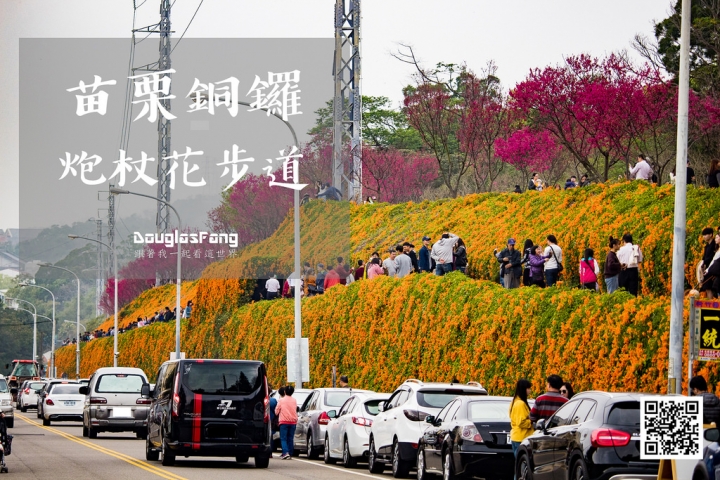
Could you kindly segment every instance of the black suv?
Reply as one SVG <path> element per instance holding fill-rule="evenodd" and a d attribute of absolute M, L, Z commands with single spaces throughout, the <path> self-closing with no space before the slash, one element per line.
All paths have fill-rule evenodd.
<path fill-rule="evenodd" d="M 142 395 L 152 399 L 148 417 L 148 434 L 146 444 L 146 460 L 158 460 L 162 454 L 162 464 L 168 466 L 174 464 L 176 456 L 234 456 L 238 462 L 246 462 L 253 456 L 256 468 L 267 468 L 272 454 L 269 403 L 270 399 L 265 367 L 261 361 L 184 359 L 165 362 L 159 369 L 154 390 L 147 384 L 142 386 Z"/>
<path fill-rule="evenodd" d="M 625 478 L 644 480 L 656 480 L 660 462 L 656 460 L 640 460 L 640 401 L 643 395 L 634 393 L 614 393 L 591 391 L 576 395 L 559 409 L 547 420 L 542 419 L 537 422 L 535 433 L 523 441 L 518 450 L 516 461 L 516 472 L 518 480 L 547 480 L 551 479 L 590 480 L 606 480 Z"/>

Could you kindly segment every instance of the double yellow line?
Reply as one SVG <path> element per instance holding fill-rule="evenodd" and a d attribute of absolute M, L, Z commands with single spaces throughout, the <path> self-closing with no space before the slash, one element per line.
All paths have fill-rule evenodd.
<path fill-rule="evenodd" d="M 116 458 L 168 480 L 188 480 L 183 477 L 174 474 L 146 462 L 113 450 L 106 448 L 51 427 L 44 426 L 22 415 L 15 415 L 19 418 L 28 423 L 37 427 L 61 436 L 67 439 L 97 451 Z"/>

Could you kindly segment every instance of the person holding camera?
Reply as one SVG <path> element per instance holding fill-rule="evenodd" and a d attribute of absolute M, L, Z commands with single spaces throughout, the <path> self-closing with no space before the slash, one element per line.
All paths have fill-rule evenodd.
<path fill-rule="evenodd" d="M 510 238 L 507 243 L 507 247 L 501 251 L 499 255 L 497 255 L 497 249 L 494 252 L 497 256 L 498 261 L 501 265 L 501 275 L 503 278 L 503 286 L 507 289 L 518 288 L 520 285 L 520 279 L 522 275 L 522 264 L 521 253 L 515 249 L 516 242 L 514 238 Z"/>

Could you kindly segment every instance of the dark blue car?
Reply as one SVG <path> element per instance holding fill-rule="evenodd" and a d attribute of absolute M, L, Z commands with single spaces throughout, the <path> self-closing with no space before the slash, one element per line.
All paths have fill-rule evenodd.
<path fill-rule="evenodd" d="M 692 480 L 714 480 L 719 477 L 716 473 L 720 466 L 720 445 L 717 440 L 720 440 L 720 431 L 716 428 L 711 428 L 704 431 L 704 437 L 706 441 L 711 442 L 703 451 L 703 459 L 696 467 L 693 473 Z"/>

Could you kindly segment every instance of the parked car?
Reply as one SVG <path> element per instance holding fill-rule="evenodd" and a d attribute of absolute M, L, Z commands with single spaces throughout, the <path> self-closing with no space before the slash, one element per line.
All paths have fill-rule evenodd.
<path fill-rule="evenodd" d="M 694 470 L 692 480 L 715 480 L 720 473 L 720 447 L 720 430 L 717 428 L 709 428 L 704 431 L 704 441 L 705 445 L 703 449 L 703 459 L 699 461 Z"/>
<path fill-rule="evenodd" d="M 106 367 L 96 370 L 86 384 L 81 383 L 80 393 L 86 396 L 83 411 L 83 437 L 96 438 L 99 432 L 118 432 L 131 431 L 136 433 L 137 438 L 145 439 L 147 435 L 147 418 L 151 399 L 141 397 L 141 390 L 143 385 L 149 383 L 145 374 L 140 368 L 120 367 Z"/>
<path fill-rule="evenodd" d="M 44 401 L 46 397 L 53 388 L 58 385 L 76 384 L 79 383 L 75 380 L 61 379 L 55 379 L 47 382 L 43 388 L 38 394 L 37 415 L 37 419 L 42 419 L 45 402 Z"/>
<path fill-rule="evenodd" d="M 167 466 L 173 465 L 177 456 L 234 456 L 237 462 L 246 462 L 253 456 L 256 468 L 267 468 L 272 454 L 269 406 L 270 395 L 265 366 L 262 362 L 251 360 L 222 360 L 184 359 L 166 362 L 159 368 L 155 388 L 151 391 L 149 385 L 143 385 L 141 395 L 152 400 L 148 417 L 148 434 L 146 442 L 146 460 L 158 460 L 162 455 L 162 464 Z"/>
<path fill-rule="evenodd" d="M 419 441 L 417 457 L 417 480 L 429 479 L 430 474 L 441 474 L 446 479 L 458 477 L 509 480 L 514 477 L 514 458 L 510 436 L 510 423 L 509 410 L 512 398 L 493 396 L 460 396 L 448 404 L 435 416 L 427 416 L 426 421 L 427 427 Z"/>
<path fill-rule="evenodd" d="M 341 407 L 350 396 L 356 393 L 375 393 L 371 391 L 346 388 L 318 388 L 313 391 L 300 408 L 298 415 L 298 421 L 294 438 L 294 455 L 304 451 L 309 459 L 316 459 L 323 453 L 326 428 L 330 420 L 327 411 Z"/>
<path fill-rule="evenodd" d="M 382 473 L 387 462 L 391 465 L 393 476 L 397 478 L 405 477 L 416 464 L 418 441 L 427 425 L 425 421 L 427 416 L 436 416 L 447 404 L 458 396 L 470 396 L 487 395 L 487 391 L 473 381 L 473 385 L 453 383 L 428 383 L 415 379 L 409 379 L 402 384 L 380 408 L 380 412 L 373 421 L 370 438 L 368 466 L 371 473 Z"/>
<path fill-rule="evenodd" d="M 8 428 L 14 428 L 14 413 L 12 404 L 13 398 L 12 390 L 16 390 L 10 388 L 4 376 L 0 374 L 0 411 L 5 414 L 5 423 Z"/>
<path fill-rule="evenodd" d="M 18 394 L 18 401 L 17 408 L 23 412 L 26 412 L 28 408 L 38 408 L 39 393 L 47 383 L 46 381 L 38 381 L 28 380 L 23 383 Z"/>
<path fill-rule="evenodd" d="M 635 393 L 614 393 L 591 391 L 575 395 L 549 418 L 538 420 L 535 433 L 523 441 L 518 449 L 516 463 L 516 475 L 519 480 L 568 478 L 572 480 L 591 480 L 618 477 L 642 480 L 656 480 L 660 462 L 656 460 L 641 460 L 640 455 L 640 401 L 643 395 Z"/>
<path fill-rule="evenodd" d="M 43 425 L 50 426 L 52 421 L 82 421 L 85 396 L 79 392 L 81 385 L 76 382 L 65 384 L 55 384 L 47 393 L 43 399 L 42 415 Z"/>
<path fill-rule="evenodd" d="M 330 410 L 327 414 L 331 420 L 327 426 L 324 447 L 324 461 L 328 464 L 335 463 L 338 459 L 342 459 L 342 464 L 347 468 L 355 467 L 359 459 L 366 459 L 368 455 L 369 437 L 373 419 L 379 412 L 379 405 L 389 399 L 390 394 L 377 394 L 355 393 L 337 410 Z"/>
<path fill-rule="evenodd" d="M 312 389 L 305 389 L 302 388 L 294 390 L 293 397 L 296 401 L 299 406 L 303 405 L 304 402 L 307 398 L 313 391 Z M 280 399 L 279 390 L 274 390 L 271 395 L 271 398 Z"/>
<path fill-rule="evenodd" d="M 7 379 L 6 380 L 10 389 L 16 389 L 16 393 L 13 396 L 13 402 L 17 401 L 17 393 L 19 393 L 19 388 L 25 380 L 40 380 L 40 370 L 38 362 L 33 360 L 13 360 L 11 364 L 5 364 L 5 369 L 9 369 L 12 364 L 12 370 Z"/>

